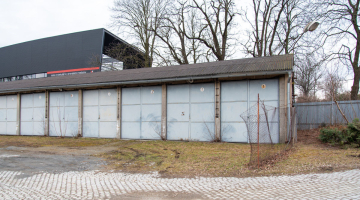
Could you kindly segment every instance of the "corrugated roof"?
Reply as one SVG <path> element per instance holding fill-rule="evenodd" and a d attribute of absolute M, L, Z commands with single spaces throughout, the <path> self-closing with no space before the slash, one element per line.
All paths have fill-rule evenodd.
<path fill-rule="evenodd" d="M 59 86 L 64 87 L 71 85 L 99 84 L 104 83 L 119 82 L 134 81 L 153 80 L 168 79 L 173 78 L 194 77 L 215 75 L 228 74 L 237 74 L 255 72 L 260 72 L 283 71 L 292 70 L 293 64 L 293 55 L 283 55 L 279 56 L 250 58 L 203 63 L 184 65 L 180 65 L 164 67 L 148 68 L 131 69 L 119 71 L 113 71 L 82 74 L 34 79 L 0 83 L 0 92 L 23 90 L 21 91 L 32 90 L 38 88 L 46 89 L 47 88 Z"/>

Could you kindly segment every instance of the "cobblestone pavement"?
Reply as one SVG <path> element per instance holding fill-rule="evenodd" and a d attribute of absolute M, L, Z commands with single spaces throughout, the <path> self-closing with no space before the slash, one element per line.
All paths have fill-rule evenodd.
<path fill-rule="evenodd" d="M 160 178 L 157 173 L 149 174 L 107 173 L 97 171 L 52 173 L 40 173 L 30 176 L 21 176 L 23 172 L 13 171 L 0 171 L 0 199 L 112 199 L 121 199 L 121 197 L 131 194 L 141 193 L 168 192 L 180 194 L 193 194 L 204 199 L 296 199 L 360 199 L 360 170 L 350 170 L 350 171 L 321 174 L 313 174 L 289 176 L 239 178 Z"/>

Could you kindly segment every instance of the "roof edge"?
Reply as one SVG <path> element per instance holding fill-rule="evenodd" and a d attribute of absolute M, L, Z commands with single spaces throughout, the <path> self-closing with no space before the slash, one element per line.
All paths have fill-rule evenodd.
<path fill-rule="evenodd" d="M 70 85 L 63 85 L 42 87 L 25 88 L 21 88 L 13 90 L 13 89 L 0 90 L 0 94 L 15 93 L 24 92 L 28 92 L 42 90 L 56 89 L 71 88 L 85 88 L 97 86 L 111 86 L 124 85 L 133 84 L 156 83 L 164 83 L 174 81 L 199 80 L 204 79 L 219 78 L 242 77 L 250 76 L 265 75 L 277 75 L 288 74 L 292 72 L 292 70 L 283 70 L 279 71 L 275 71 L 267 72 L 262 71 L 260 72 L 240 73 L 224 74 L 218 75 L 202 76 L 198 76 L 192 77 L 190 76 L 178 78 L 156 79 L 143 80 L 133 81 L 108 82 L 98 83 L 93 83 Z"/>

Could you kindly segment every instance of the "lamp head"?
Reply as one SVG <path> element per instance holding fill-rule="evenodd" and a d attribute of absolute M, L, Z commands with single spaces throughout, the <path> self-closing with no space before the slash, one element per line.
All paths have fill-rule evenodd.
<path fill-rule="evenodd" d="M 308 31 L 312 32 L 313 31 L 318 27 L 320 23 L 316 21 L 311 21 L 313 22 L 309 22 L 305 27 L 303 31 L 304 33 Z"/>

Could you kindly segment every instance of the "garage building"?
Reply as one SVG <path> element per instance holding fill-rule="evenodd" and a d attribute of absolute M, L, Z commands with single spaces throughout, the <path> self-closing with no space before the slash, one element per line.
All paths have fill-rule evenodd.
<path fill-rule="evenodd" d="M 272 137 L 276 143 L 282 143 L 288 140 L 287 135 L 289 130 L 288 119 L 291 101 L 291 77 L 294 60 L 293 55 L 241 59 L 186 65 L 151 68 L 144 68 L 81 74 L 4 82 L 0 82 L 0 135 L 31 135 L 64 136 L 69 137 L 76 136 L 102 138 L 137 139 L 145 139 L 154 140 L 158 139 L 177 140 L 210 141 L 217 139 L 228 142 L 235 142 L 248 143 L 248 138 L 246 125 L 240 115 L 257 102 L 258 94 L 265 104 L 273 107 L 280 108 L 277 117 L 269 123 L 273 123 Z"/>

